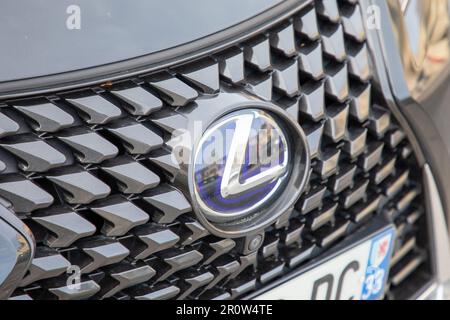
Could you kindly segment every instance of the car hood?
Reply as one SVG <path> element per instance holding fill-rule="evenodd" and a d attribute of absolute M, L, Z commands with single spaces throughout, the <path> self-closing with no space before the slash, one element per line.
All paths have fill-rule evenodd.
<path fill-rule="evenodd" d="M 18 0 L 0 2 L 0 11 L 2 15 L 0 34 L 2 41 L 2 50 L 0 62 L 0 83 L 61 73 L 105 65 L 162 51 L 182 45 L 221 31 L 253 17 L 278 4 L 282 0 L 231 0 L 221 1 L 199 0 L 179 0 L 161 1 L 135 0 L 127 2 L 122 0 L 71 0 L 67 1 L 55 0 Z"/>

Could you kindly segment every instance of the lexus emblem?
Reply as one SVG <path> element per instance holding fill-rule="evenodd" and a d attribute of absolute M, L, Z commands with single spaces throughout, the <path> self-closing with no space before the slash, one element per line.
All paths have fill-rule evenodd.
<path fill-rule="evenodd" d="M 204 132 L 195 149 L 190 180 L 194 201 L 201 218 L 212 232 L 221 236 L 238 237 L 253 231 L 257 231 L 273 222 L 282 214 L 290 210 L 298 198 L 307 179 L 309 168 L 309 155 L 307 143 L 303 131 L 295 121 L 287 114 L 275 107 L 273 109 L 263 106 L 259 108 L 255 106 L 230 112 L 213 122 Z"/>

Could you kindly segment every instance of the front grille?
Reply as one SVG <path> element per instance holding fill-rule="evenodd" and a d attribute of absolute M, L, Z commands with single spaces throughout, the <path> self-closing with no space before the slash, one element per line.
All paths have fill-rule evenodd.
<path fill-rule="evenodd" d="M 417 291 L 430 277 L 420 173 L 409 143 L 372 82 L 368 52 L 360 7 L 356 1 L 327 1 L 312 2 L 300 8 L 288 18 L 240 43 L 231 44 L 225 49 L 193 61 L 156 72 L 98 86 L 11 101 L 3 101 L 0 116 L 0 157 L 1 161 L 0 194 L 3 200 L 32 230 L 37 242 L 37 251 L 30 269 L 12 298 L 51 299 L 233 299 L 243 297 L 262 288 L 321 255 L 377 216 L 384 215 L 396 225 L 398 235 L 386 294 L 387 298 L 405 297 Z M 169 141 L 172 130 L 183 126 L 183 117 L 176 111 L 216 94 L 225 86 L 271 101 L 297 118 L 306 133 L 311 153 L 312 171 L 309 183 L 293 212 L 265 230 L 264 243 L 258 251 L 247 255 L 239 254 L 234 240 L 214 237 L 195 219 L 189 200 L 178 189 L 172 178 L 178 167 L 171 162 Z M 67 286 L 72 283 L 78 267 L 82 274 L 78 290 L 72 290 Z"/>

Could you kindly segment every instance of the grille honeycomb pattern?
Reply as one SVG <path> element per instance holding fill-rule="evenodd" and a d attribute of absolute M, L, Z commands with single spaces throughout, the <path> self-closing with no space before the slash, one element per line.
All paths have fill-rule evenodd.
<path fill-rule="evenodd" d="M 15 212 L 33 230 L 37 243 L 37 251 L 30 269 L 11 299 L 235 299 L 249 294 L 320 255 L 377 215 L 385 215 L 397 226 L 398 235 L 386 297 L 396 298 L 407 278 L 415 276 L 426 264 L 426 251 L 419 237 L 424 231 L 420 178 L 411 148 L 403 132 L 381 99 L 377 98 L 371 85 L 370 63 L 360 7 L 356 1 L 327 1 L 314 1 L 281 23 L 241 43 L 184 65 L 101 86 L 14 101 L 4 101 L 0 110 L 0 194 L 3 204 Z M 221 86 L 230 86 L 275 103 L 297 119 L 306 132 L 312 159 L 312 172 L 309 185 L 290 215 L 284 216 L 266 230 L 264 242 L 259 251 L 246 255 L 239 254 L 234 240 L 215 237 L 196 221 L 189 200 L 173 185 L 171 177 L 179 168 L 170 160 L 170 133 L 186 124 L 178 111 L 200 97 L 206 99 L 220 91 Z M 79 289 L 74 291 L 67 286 L 69 266 L 78 266 L 82 274 Z"/>

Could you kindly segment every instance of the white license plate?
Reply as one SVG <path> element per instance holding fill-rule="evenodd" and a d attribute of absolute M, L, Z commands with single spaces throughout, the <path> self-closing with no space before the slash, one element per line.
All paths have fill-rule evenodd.
<path fill-rule="evenodd" d="M 395 239 L 395 230 L 392 226 L 378 233 L 369 239 L 294 278 L 255 298 L 258 300 L 275 300 L 279 299 L 288 300 L 317 300 L 330 299 L 375 300 L 383 297 L 385 284 L 387 279 L 389 268 L 389 263 Z"/>

